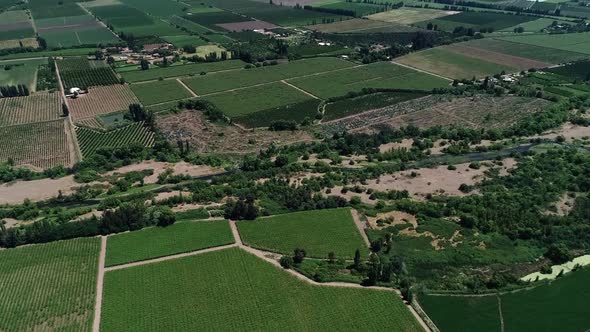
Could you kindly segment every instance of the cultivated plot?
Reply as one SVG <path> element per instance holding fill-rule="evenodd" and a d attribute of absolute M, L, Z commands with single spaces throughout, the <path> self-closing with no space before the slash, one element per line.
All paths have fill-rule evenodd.
<path fill-rule="evenodd" d="M 325 210 L 306 211 L 274 216 L 266 218 L 260 218 L 254 221 L 238 221 L 237 225 L 244 243 L 256 248 L 291 255 L 295 248 L 301 248 L 306 250 L 308 257 L 326 258 L 330 252 L 334 252 L 338 258 L 352 258 L 358 248 L 364 255 L 368 254 L 368 250 L 352 218 L 350 209 L 329 209 Z"/>
<path fill-rule="evenodd" d="M 161 81 L 156 81 L 145 83 L 132 84 L 130 87 L 142 104 L 145 106 L 183 99 L 189 98 L 193 96 L 182 84 L 175 80 L 165 80 Z"/>
<path fill-rule="evenodd" d="M 411 8 L 401 8 L 375 14 L 366 17 L 371 20 L 394 23 L 405 24 L 411 24 L 422 21 L 429 20 L 459 13 L 455 11 L 449 11 L 433 9 L 419 8 Z"/>
<path fill-rule="evenodd" d="M 360 66 L 348 69 L 288 80 L 288 82 L 323 99 L 345 95 L 349 92 L 358 92 L 365 88 L 382 88 L 399 89 L 420 90 L 427 91 L 437 88 L 448 86 L 450 82 L 442 78 L 401 66 L 396 64 L 384 62 L 379 62 L 370 65 Z"/>
<path fill-rule="evenodd" d="M 243 68 L 245 64 L 242 60 L 229 60 L 227 61 L 223 61 L 207 63 L 195 63 L 159 68 L 157 67 L 146 70 L 141 70 L 139 69 L 131 71 L 125 71 L 120 73 L 123 78 L 128 82 L 136 82 L 154 80 L 161 78 L 166 78 L 182 76 L 199 75 L 202 73 L 206 73 Z"/>
<path fill-rule="evenodd" d="M 138 122 L 125 127 L 106 132 L 99 131 L 82 127 L 76 127 L 76 131 L 81 152 L 84 157 L 87 157 L 96 153 L 97 150 L 101 148 L 111 148 L 128 147 L 131 145 L 140 145 L 149 147 L 154 144 L 154 133 L 142 123 Z"/>
<path fill-rule="evenodd" d="M 0 251 L 0 286 L 2 290 L 0 294 L 0 331 L 45 331 L 56 330 L 89 331 L 91 328 L 94 309 L 100 241 L 97 237 L 55 242 L 50 244 L 36 245 Z"/>
<path fill-rule="evenodd" d="M 117 84 L 119 85 L 111 85 L 94 87 L 90 88 L 86 94 L 79 95 L 77 98 L 69 99 L 68 102 L 72 119 L 77 122 L 94 118 L 99 115 L 111 113 L 119 111 L 127 110 L 130 104 L 140 103 L 131 90 L 128 85 Z"/>
<path fill-rule="evenodd" d="M 575 52 L 590 55 L 590 33 L 586 32 L 586 33 L 560 34 L 543 34 L 503 37 L 496 38 L 497 39 L 524 44 L 551 48 L 561 50 Z"/>
<path fill-rule="evenodd" d="M 340 331 L 354 329 L 373 331 L 388 329 L 399 331 L 421 331 L 419 325 L 397 295 L 392 292 L 361 289 L 313 286 L 302 281 L 250 254 L 236 248 L 120 270 L 106 272 L 101 325 L 102 331 L 135 331 L 196 330 L 204 326 L 212 330 L 235 331 L 296 331 L 309 330 Z M 159 305 L 145 305 L 150 303 Z"/>
<path fill-rule="evenodd" d="M 30 91 L 36 91 L 36 82 L 39 66 L 47 64 L 47 58 L 42 58 L 40 59 L 12 60 L 0 61 L 0 86 L 14 86 L 22 84 L 28 87 Z"/>
<path fill-rule="evenodd" d="M 133 262 L 213 247 L 234 243 L 234 239 L 228 221 L 195 221 L 179 222 L 167 227 L 152 227 L 137 231 L 114 235 L 108 237 L 107 245 L 106 266 L 113 266 Z"/>
<path fill-rule="evenodd" d="M 47 121 L 59 119 L 62 115 L 62 100 L 59 93 L 38 93 L 29 96 L 8 98 L 0 98 L 0 127 L 7 126 L 30 123 Z"/>

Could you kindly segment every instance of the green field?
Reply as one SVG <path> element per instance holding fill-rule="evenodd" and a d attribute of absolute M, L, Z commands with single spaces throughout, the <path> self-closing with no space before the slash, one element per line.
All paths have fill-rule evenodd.
<path fill-rule="evenodd" d="M 435 74 L 454 79 L 471 79 L 472 77 L 481 78 L 501 73 L 502 71 L 511 72 L 515 72 L 519 69 L 504 65 L 498 64 L 475 58 L 463 55 L 440 48 L 434 48 L 409 54 L 395 60 L 397 62 Z"/>
<path fill-rule="evenodd" d="M 551 48 L 561 50 L 575 52 L 590 55 L 590 32 L 584 33 L 560 34 L 547 34 L 525 35 L 502 37 L 496 38 L 507 41 L 524 44 Z"/>
<path fill-rule="evenodd" d="M 487 50 L 506 54 L 555 64 L 572 61 L 584 59 L 588 57 L 586 54 L 546 47 L 549 45 L 537 46 L 515 42 L 508 40 L 503 40 L 492 38 L 484 38 L 482 39 L 475 39 L 465 43 L 465 45 L 480 48 Z"/>
<path fill-rule="evenodd" d="M 0 330 L 5 331 L 87 331 L 91 330 L 94 309 L 100 240 L 96 238 L 85 238 L 4 250 L 0 250 L 0 290 Z"/>
<path fill-rule="evenodd" d="M 26 11 L 18 10 L 13 11 L 0 12 L 0 41 L 8 40 L 29 38 L 35 36 L 35 32 L 32 25 L 28 15 Z"/>
<path fill-rule="evenodd" d="M 165 256 L 233 243 L 234 239 L 227 221 L 200 221 L 196 222 L 180 222 L 164 228 L 160 227 L 154 227 L 132 232 L 109 236 L 107 244 L 106 266 L 111 266 Z"/>
<path fill-rule="evenodd" d="M 115 271 L 106 272 L 101 327 L 101 331 L 167 331 L 207 329 L 213 331 L 345 331 L 352 330 L 375 331 L 389 330 L 398 331 L 421 331 L 420 327 L 398 296 L 391 292 L 360 289 L 315 286 L 305 283 L 250 254 L 236 248 Z"/>
<path fill-rule="evenodd" d="M 211 72 L 242 68 L 244 66 L 244 62 L 237 60 L 231 61 L 223 61 L 207 63 L 200 63 L 181 65 L 176 65 L 168 67 L 160 68 L 157 67 L 146 70 L 136 70 L 121 72 L 121 76 L 128 82 L 135 82 L 159 79 L 160 77 L 165 78 L 180 76 L 197 75 L 203 72 L 207 73 Z"/>
<path fill-rule="evenodd" d="M 335 58 L 326 58 L 317 58 L 294 61 L 289 63 L 237 71 L 219 73 L 203 76 L 197 76 L 183 80 L 190 88 L 198 94 L 202 95 L 260 84 L 283 80 L 295 77 L 310 75 L 322 72 L 348 68 L 353 66 L 353 63 Z"/>
<path fill-rule="evenodd" d="M 502 314 L 506 331 L 587 331 L 590 327 L 590 318 L 587 314 L 587 306 L 590 293 L 590 287 L 587 282 L 590 277 L 590 269 L 582 269 L 547 284 L 528 290 L 500 295 Z M 486 331 L 498 331 L 500 322 L 498 300 L 495 295 L 482 297 L 466 297 L 436 296 L 422 295 L 419 299 L 423 308 L 442 332 L 449 331 L 467 331 L 471 330 Z"/>
<path fill-rule="evenodd" d="M 374 4 L 368 3 L 347 1 L 341 0 L 323 0 L 325 1 L 316 2 L 312 4 L 313 7 L 317 7 L 331 9 L 347 10 L 353 12 L 355 17 L 359 17 L 373 14 L 384 11 L 385 7 L 381 5 Z"/>
<path fill-rule="evenodd" d="M 357 92 L 365 88 L 415 89 L 427 91 L 437 88 L 448 86 L 449 82 L 444 79 L 397 65 L 385 62 L 379 62 L 368 65 L 301 78 L 288 80 L 288 82 L 304 90 L 324 99 L 346 95 L 349 92 Z"/>
<path fill-rule="evenodd" d="M 40 65 L 47 64 L 47 58 L 40 58 L 42 59 L 19 60 L 0 61 L 0 86 L 9 85 L 14 85 L 23 84 L 29 87 L 29 91 L 35 91 L 36 74 Z"/>
<path fill-rule="evenodd" d="M 144 106 L 167 102 L 170 101 L 183 99 L 193 97 L 177 80 L 164 80 L 162 81 L 157 81 L 146 83 L 132 84 L 130 86 L 133 92 Z"/>
<path fill-rule="evenodd" d="M 371 110 L 380 108 L 399 103 L 405 101 L 425 96 L 425 93 L 401 92 L 385 92 L 366 95 L 350 99 L 345 99 L 330 103 L 326 105 L 323 121 L 328 121 L 356 114 Z"/>
<path fill-rule="evenodd" d="M 204 97 L 207 100 L 213 103 L 229 117 L 238 117 L 273 108 L 301 102 L 308 100 L 312 98 L 304 93 L 281 82 L 276 82 L 258 86 L 245 88 L 233 91 L 228 91 Z M 260 98 L 262 93 L 265 98 Z"/>
<path fill-rule="evenodd" d="M 233 121 L 250 128 L 261 127 L 267 127 L 273 122 L 277 120 L 292 121 L 300 123 L 307 118 L 313 120 L 318 111 L 318 107 L 321 101 L 317 99 L 309 99 L 298 103 L 285 105 L 272 108 L 232 118 Z"/>
<path fill-rule="evenodd" d="M 450 15 L 447 11 L 434 9 L 422 8 L 400 8 L 368 16 L 369 19 L 373 20 L 393 23 L 406 24 L 412 24 L 418 22 L 434 19 Z"/>
<path fill-rule="evenodd" d="M 453 15 L 446 16 L 441 18 L 431 19 L 416 23 L 416 25 L 425 28 L 429 22 L 437 26 L 439 30 L 448 31 L 452 31 L 456 28 L 461 26 L 465 28 L 472 28 L 476 31 L 483 29 L 487 29 L 491 28 L 495 31 L 501 30 L 509 27 L 513 27 L 526 22 L 532 21 L 537 19 L 537 17 L 521 15 L 507 14 L 499 12 L 495 12 L 463 11 L 463 12 Z"/>
<path fill-rule="evenodd" d="M 287 254 L 292 254 L 295 248 L 302 248 L 306 250 L 308 257 L 326 258 L 329 252 L 334 252 L 338 258 L 352 258 L 357 248 L 364 254 L 368 254 L 368 250 L 353 220 L 349 208 L 299 212 L 274 216 L 266 218 L 260 218 L 254 221 L 239 221 L 237 225 L 244 243 L 256 248 Z"/>
<path fill-rule="evenodd" d="M 152 146 L 154 142 L 154 133 L 144 126 L 143 123 L 138 122 L 121 128 L 106 132 L 99 131 L 82 127 L 76 127 L 76 131 L 81 152 L 84 157 L 87 157 L 96 153 L 97 150 L 104 147 L 109 147 L 113 148 L 118 147 L 125 147 L 134 144 L 139 144 L 145 146 Z"/>
<path fill-rule="evenodd" d="M 177 35 L 175 36 L 162 36 L 162 39 L 172 44 L 176 47 L 178 48 L 182 48 L 186 46 L 200 46 L 205 45 L 208 43 L 199 37 L 191 35 Z"/>
<path fill-rule="evenodd" d="M 526 22 L 519 24 L 516 26 L 508 27 L 500 31 L 513 32 L 514 29 L 521 26 L 524 30 L 524 32 L 539 32 L 544 29 L 551 25 L 555 21 L 561 24 L 564 23 L 570 23 L 567 21 L 561 21 L 550 18 L 538 18 L 538 19 L 531 21 Z"/>

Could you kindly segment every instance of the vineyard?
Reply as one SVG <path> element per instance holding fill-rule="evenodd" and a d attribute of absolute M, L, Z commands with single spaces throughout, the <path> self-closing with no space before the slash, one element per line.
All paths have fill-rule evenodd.
<path fill-rule="evenodd" d="M 109 85 L 90 88 L 87 94 L 80 95 L 78 98 L 69 100 L 70 109 L 73 120 L 77 123 L 80 121 L 93 119 L 98 115 L 106 114 L 124 110 L 128 110 L 128 105 L 139 102 L 131 90 L 127 85 Z"/>
<path fill-rule="evenodd" d="M 139 122 L 125 127 L 108 132 L 102 132 L 91 129 L 81 127 L 77 127 L 76 131 L 81 151 L 84 157 L 92 156 L 98 149 L 106 147 L 115 148 L 128 146 L 132 144 L 141 144 L 145 146 L 152 146 L 154 142 L 154 134 L 149 128 L 145 127 L 143 123 Z"/>
<path fill-rule="evenodd" d="M 84 58 L 78 57 L 72 57 L 57 61 L 63 83 L 66 90 L 74 87 L 85 88 L 93 86 L 98 86 L 118 84 L 119 80 L 111 68 L 101 61 L 90 61 Z"/>
<path fill-rule="evenodd" d="M 51 244 L 37 245 L 0 251 L 0 260 L 2 264 L 0 268 L 0 290 L 0 331 L 38 331 L 71 330 L 79 331 L 90 330 L 94 306 L 100 240 L 95 238 L 55 242 Z"/>
<path fill-rule="evenodd" d="M 4 98 L 0 99 L 0 126 L 8 126 L 29 123 L 47 121 L 59 119 L 62 113 L 61 105 L 62 101 L 59 93 L 40 93 L 24 97 Z"/>
<path fill-rule="evenodd" d="M 0 162 L 5 162 L 11 160 L 18 165 L 30 165 L 42 169 L 53 167 L 59 165 L 70 165 L 72 161 L 70 158 L 69 143 L 65 128 L 65 121 L 61 119 L 58 120 L 6 127 L 0 128 Z"/>

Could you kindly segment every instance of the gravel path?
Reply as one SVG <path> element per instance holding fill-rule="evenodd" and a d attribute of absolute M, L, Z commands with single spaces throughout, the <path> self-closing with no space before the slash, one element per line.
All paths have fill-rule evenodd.
<path fill-rule="evenodd" d="M 101 249 L 99 259 L 99 263 L 97 283 L 96 292 L 95 311 L 93 325 L 93 332 L 99 332 L 100 328 L 101 312 L 102 306 L 103 290 L 105 267 L 106 248 L 107 242 L 107 237 L 102 235 L 101 240 Z"/>

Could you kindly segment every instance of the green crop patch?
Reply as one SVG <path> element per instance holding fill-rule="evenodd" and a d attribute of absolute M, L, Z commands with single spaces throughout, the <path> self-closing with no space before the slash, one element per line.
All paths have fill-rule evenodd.
<path fill-rule="evenodd" d="M 137 37 L 149 36 L 182 35 L 186 33 L 158 19 L 150 17 L 145 13 L 133 7 L 123 4 L 114 4 L 116 5 L 94 6 L 89 6 L 88 9 L 102 21 L 111 26 L 117 32 L 123 32 L 132 34 Z"/>
<path fill-rule="evenodd" d="M 260 111 L 279 107 L 297 103 L 312 99 L 310 96 L 290 86 L 281 82 L 276 82 L 258 86 L 245 88 L 232 91 L 228 91 L 203 97 L 214 104 L 229 117 L 236 117 L 245 116 Z M 262 92 L 264 94 L 264 98 L 259 97 Z"/>
<path fill-rule="evenodd" d="M 189 9 L 190 7 L 183 3 L 183 2 L 171 0 L 121 0 L 121 2 L 131 7 L 138 8 L 148 14 L 157 17 L 168 17 L 174 15 L 180 15 Z"/>
<path fill-rule="evenodd" d="M 97 237 L 56 242 L 50 244 L 36 245 L 0 251 L 0 286 L 3 291 L 0 295 L 0 330 L 5 331 L 64 330 L 89 331 L 92 327 L 98 270 L 98 259 L 100 248 L 100 241 Z"/>
<path fill-rule="evenodd" d="M 354 65 L 350 62 L 334 58 L 315 58 L 295 61 L 289 63 L 237 71 L 226 72 L 194 77 L 182 80 L 197 94 L 202 95 L 261 84 L 278 81 L 295 77 L 314 75 L 321 72 L 325 72 L 349 68 Z"/>
<path fill-rule="evenodd" d="M 280 120 L 289 121 L 293 121 L 297 123 L 301 123 L 306 119 L 313 120 L 318 111 L 318 107 L 321 101 L 317 99 L 310 99 L 305 101 L 293 104 L 290 104 L 256 112 L 243 116 L 232 118 L 235 122 L 250 128 L 262 127 L 266 127 L 270 125 L 275 121 Z"/>
<path fill-rule="evenodd" d="M 562 34 L 537 34 L 500 37 L 498 39 L 511 42 L 544 47 L 560 50 L 581 53 L 588 55 L 590 55 L 590 32 L 586 32 L 582 33 Z M 558 63 L 564 62 L 563 60 Z"/>
<path fill-rule="evenodd" d="M 92 61 L 88 60 L 84 57 L 70 57 L 60 60 L 56 60 L 64 87 L 67 90 L 74 87 L 83 88 L 87 88 L 93 86 L 98 86 L 118 84 L 119 80 L 111 68 L 103 61 Z"/>
<path fill-rule="evenodd" d="M 242 68 L 245 64 L 240 60 L 227 60 L 229 61 L 224 61 L 205 63 L 192 63 L 181 65 L 177 65 L 166 67 L 156 67 L 145 70 L 140 70 L 140 69 L 129 71 L 121 72 L 121 76 L 128 82 L 136 82 L 152 80 L 163 78 L 194 75 L 199 75 L 202 73 L 207 73 Z"/>
<path fill-rule="evenodd" d="M 84 157 L 94 155 L 99 148 L 111 148 L 126 147 L 133 145 L 152 146 L 154 143 L 154 133 L 142 123 L 135 123 L 128 126 L 106 132 L 104 132 L 82 127 L 76 127 L 76 131 L 81 152 Z"/>
<path fill-rule="evenodd" d="M 531 16 L 510 14 L 495 12 L 489 12 L 469 11 L 434 19 L 416 23 L 417 26 L 426 27 L 429 22 L 437 26 L 439 30 L 452 31 L 457 27 L 472 28 L 478 31 L 482 29 L 497 31 L 510 27 L 516 26 L 522 23 L 532 21 L 537 19 L 537 17 Z"/>
<path fill-rule="evenodd" d="M 590 327 L 590 318 L 587 314 L 587 301 L 590 291 L 587 281 L 590 276 L 590 269 L 585 268 L 574 272 L 554 281 L 539 286 L 529 290 L 523 290 L 498 296 L 494 295 L 486 296 L 465 296 L 421 295 L 419 300 L 423 308 L 441 331 L 459 331 L 463 330 L 496 331 L 500 330 L 500 309 L 502 313 L 505 330 L 524 331 L 584 331 Z"/>
<path fill-rule="evenodd" d="M 325 108 L 325 114 L 322 121 L 328 121 L 356 114 L 371 110 L 388 106 L 409 100 L 425 96 L 426 94 L 422 93 L 408 92 L 381 92 L 357 97 L 340 100 L 327 104 Z"/>
<path fill-rule="evenodd" d="M 179 36 L 162 36 L 161 38 L 177 47 L 178 48 L 183 48 L 187 46 L 191 46 L 195 47 L 205 45 L 208 43 L 201 38 L 197 36 L 189 35 L 181 35 Z"/>
<path fill-rule="evenodd" d="M 142 104 L 145 106 L 177 100 L 184 99 L 192 97 L 191 93 L 185 89 L 177 80 L 171 80 L 155 81 L 146 83 L 132 84 L 130 87 Z"/>
<path fill-rule="evenodd" d="M 353 220 L 349 208 L 338 209 L 318 210 L 292 213 L 264 218 L 260 218 L 254 221 L 239 221 L 237 225 L 244 243 L 257 248 L 287 254 L 292 254 L 295 248 L 305 249 L 309 257 L 326 258 L 330 252 L 334 252 L 338 258 L 352 258 L 358 248 L 364 256 L 368 254 L 368 250 Z"/>
<path fill-rule="evenodd" d="M 48 48 L 61 48 L 84 45 L 101 45 L 115 44 L 121 41 L 110 31 L 98 22 L 91 15 L 85 14 L 86 15 L 64 17 L 41 19 L 36 21 L 37 30 L 40 36 L 47 41 Z"/>
<path fill-rule="evenodd" d="M 47 58 L 40 58 L 42 59 L 19 60 L 0 61 L 0 86 L 6 86 L 22 84 L 26 85 L 30 91 L 35 91 L 35 80 L 38 69 L 40 65 L 47 64 Z"/>
<path fill-rule="evenodd" d="M 234 243 L 234 239 L 228 221 L 198 221 L 196 222 L 179 222 L 167 227 L 154 227 L 132 232 L 109 236 L 107 246 L 106 265 L 111 266 L 181 253 Z"/>
<path fill-rule="evenodd" d="M 101 326 L 102 331 L 132 331 L 197 330 L 206 327 L 211 330 L 222 331 L 238 330 L 243 331 L 301 331 L 305 330 L 338 331 L 357 329 L 372 331 L 387 329 L 408 332 L 421 330 L 419 325 L 397 295 L 391 292 L 374 290 L 316 286 L 310 285 L 242 250 L 235 248 L 130 268 L 107 272 L 105 276 L 105 284 Z"/>
<path fill-rule="evenodd" d="M 327 99 L 331 97 L 336 97 L 343 96 L 350 92 L 358 92 L 365 88 L 380 88 L 421 90 L 428 91 L 437 88 L 448 86 L 450 82 L 444 79 L 408 68 L 394 64 L 383 62 L 379 62 L 373 64 L 320 74 L 307 77 L 288 80 L 288 82 L 323 99 Z"/>
<path fill-rule="evenodd" d="M 431 48 L 423 51 L 412 53 L 403 57 L 396 59 L 397 62 L 435 74 L 455 79 L 470 79 L 473 77 L 480 78 L 501 73 L 502 71 L 511 72 L 518 72 L 517 68 L 491 62 L 450 51 L 443 48 Z"/>
<path fill-rule="evenodd" d="M 81 7 L 77 5 L 76 1 L 68 0 L 63 1 L 43 0 L 30 0 L 28 2 L 31 13 L 34 19 L 54 18 L 61 17 L 84 15 L 85 13 Z"/>
<path fill-rule="evenodd" d="M 188 20 L 196 23 L 211 29 L 219 31 L 226 31 L 217 25 L 218 24 L 239 22 L 252 21 L 253 19 L 246 17 L 227 11 L 219 11 L 217 12 L 205 12 L 194 14 L 188 14 L 183 17 Z"/>

